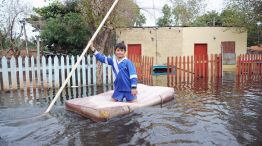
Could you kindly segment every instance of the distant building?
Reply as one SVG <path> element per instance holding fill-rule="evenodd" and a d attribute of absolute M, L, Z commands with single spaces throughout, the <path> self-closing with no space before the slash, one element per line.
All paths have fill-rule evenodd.
<path fill-rule="evenodd" d="M 150 56 L 154 57 L 154 65 L 161 65 L 165 64 L 168 56 L 183 56 L 202 55 L 217 54 L 222 53 L 223 48 L 223 60 L 224 64 L 229 66 L 234 67 L 236 62 L 236 57 L 240 54 L 245 54 L 247 50 L 247 32 L 239 33 L 236 27 L 141 27 L 139 28 L 117 28 L 116 33 L 117 37 L 117 41 L 123 41 L 127 44 L 128 50 L 128 54 L 132 54 Z"/>
<path fill-rule="evenodd" d="M 257 46 L 251 46 L 247 48 L 247 53 L 250 54 L 262 54 L 262 44 L 261 44 Z"/>

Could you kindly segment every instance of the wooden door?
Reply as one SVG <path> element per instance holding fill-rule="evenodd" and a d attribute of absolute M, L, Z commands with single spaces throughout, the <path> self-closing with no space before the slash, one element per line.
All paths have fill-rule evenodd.
<path fill-rule="evenodd" d="M 141 55 L 141 44 L 128 44 L 128 51 L 127 49 L 128 53 L 128 57 L 134 55 L 142 56 Z"/>
<path fill-rule="evenodd" d="M 222 59 L 223 65 L 235 65 L 236 63 L 236 59 L 235 46 L 235 42 L 233 41 L 224 41 L 226 42 L 221 42 L 222 50 L 221 49 L 223 60 Z"/>
<path fill-rule="evenodd" d="M 207 44 L 195 44 L 194 47 L 194 69 L 195 77 L 207 77 L 208 73 L 208 59 L 207 48 Z"/>
<path fill-rule="evenodd" d="M 128 57 L 133 63 L 135 65 L 138 76 L 138 80 L 139 79 L 142 77 L 139 75 L 142 75 L 142 70 L 141 66 L 142 68 L 141 64 L 142 66 L 141 61 L 142 63 L 141 56 L 141 44 L 128 44 L 128 48 L 127 49 L 128 53 Z"/>

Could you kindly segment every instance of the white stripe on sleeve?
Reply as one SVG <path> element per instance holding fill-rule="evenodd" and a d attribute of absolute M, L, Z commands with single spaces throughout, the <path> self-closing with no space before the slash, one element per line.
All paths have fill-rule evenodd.
<path fill-rule="evenodd" d="M 116 57 L 114 55 L 113 60 L 113 65 L 116 71 L 116 75 L 117 73 L 118 75 L 119 71 L 118 65 L 116 61 Z"/>
<path fill-rule="evenodd" d="M 130 74 L 130 79 L 135 78 L 137 78 L 137 74 L 132 74 L 131 76 Z"/>

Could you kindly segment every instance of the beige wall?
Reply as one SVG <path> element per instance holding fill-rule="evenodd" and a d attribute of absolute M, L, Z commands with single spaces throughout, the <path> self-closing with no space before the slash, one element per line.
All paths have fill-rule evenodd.
<path fill-rule="evenodd" d="M 194 43 L 203 43 L 207 44 L 208 48 L 208 54 L 221 53 L 221 49 L 220 48 L 221 42 L 226 41 L 235 41 L 236 55 L 238 56 L 239 54 L 246 53 L 247 39 L 247 32 L 242 33 L 238 33 L 234 28 L 216 27 L 163 27 L 159 28 L 151 27 L 144 28 L 118 28 L 116 31 L 117 37 L 117 41 L 125 41 L 126 44 L 141 44 L 142 48 L 142 55 L 149 56 L 154 56 L 154 64 L 165 64 L 166 62 L 167 56 L 173 56 L 194 55 Z"/>
<path fill-rule="evenodd" d="M 153 28 L 120 28 L 116 30 L 117 37 L 117 41 L 124 41 L 126 45 L 127 44 L 141 44 L 142 50 L 142 55 L 155 57 L 154 58 L 154 64 L 162 64 L 166 63 L 167 56 L 174 55 L 178 55 L 182 54 L 182 34 L 180 30 L 182 29 L 173 27 L 167 28 L 155 28 L 151 27 Z"/>
<path fill-rule="evenodd" d="M 240 54 L 246 53 L 247 43 L 247 34 L 246 32 L 242 33 L 238 33 L 235 29 L 236 28 L 215 27 L 186 27 L 184 28 L 183 29 L 183 55 L 194 55 L 194 44 L 197 43 L 202 43 L 207 44 L 208 50 L 208 54 L 221 53 L 221 47 L 220 49 L 221 42 L 226 41 L 234 41 L 235 43 L 235 48 L 237 57 Z"/>
<path fill-rule="evenodd" d="M 170 27 L 171 28 L 166 27 L 164 28 L 159 28 L 157 32 L 158 40 L 157 38 L 158 55 L 156 64 L 165 64 L 167 61 L 167 56 L 173 56 L 182 54 L 182 33 L 180 28 Z"/>
<path fill-rule="evenodd" d="M 156 29 L 154 28 L 120 28 L 116 30 L 117 40 L 118 42 L 123 41 L 126 43 L 124 44 L 141 44 L 142 51 L 142 55 L 151 56 L 155 58 L 156 54 Z"/>

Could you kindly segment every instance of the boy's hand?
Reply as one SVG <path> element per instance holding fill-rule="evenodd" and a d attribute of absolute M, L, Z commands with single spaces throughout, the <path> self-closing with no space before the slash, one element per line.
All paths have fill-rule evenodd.
<path fill-rule="evenodd" d="M 93 42 L 91 42 L 90 49 L 94 52 L 96 50 L 93 45 Z"/>
<path fill-rule="evenodd" d="M 134 96 L 138 95 L 137 94 L 137 89 L 131 89 L 131 94 Z"/>

